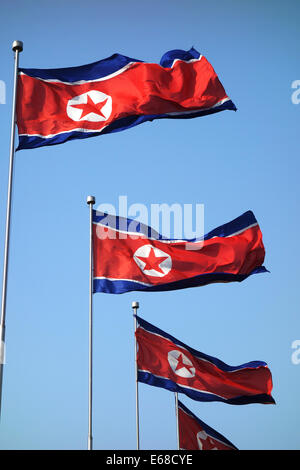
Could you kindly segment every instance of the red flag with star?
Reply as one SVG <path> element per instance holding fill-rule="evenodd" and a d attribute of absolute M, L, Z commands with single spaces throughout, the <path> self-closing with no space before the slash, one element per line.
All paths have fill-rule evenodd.
<path fill-rule="evenodd" d="M 205 235 L 203 240 L 169 240 L 154 232 L 152 228 L 137 221 L 109 215 L 93 210 L 93 226 L 94 292 L 103 292 L 117 294 L 135 290 L 152 291 L 159 291 L 179 289 L 198 286 L 216 282 L 223 282 L 242 281 L 252 274 L 267 271 L 263 264 L 265 253 L 261 230 L 253 214 L 250 210 L 234 220 L 215 229 Z"/>
<path fill-rule="evenodd" d="M 173 119 L 190 118 L 212 114 L 226 110 L 236 110 L 235 106 L 226 93 L 213 68 L 206 58 L 193 48 L 188 51 L 178 50 L 168 51 L 162 58 L 159 64 L 145 62 L 118 54 L 96 62 L 82 66 L 53 69 L 20 68 L 18 78 L 17 103 L 17 122 L 19 137 L 18 150 L 58 144 L 74 139 L 81 139 L 124 130 L 148 121 L 165 118 Z"/>
<path fill-rule="evenodd" d="M 184 405 L 178 400 L 178 410 L 179 432 L 179 446 L 181 450 L 238 450 L 230 441 L 221 434 L 209 426 L 201 420 Z"/>
<path fill-rule="evenodd" d="M 231 366 L 216 358 L 198 351 L 183 343 L 169 334 L 137 316 L 137 323 L 136 338 L 138 346 L 137 358 L 138 380 L 149 385 L 164 388 L 170 391 L 184 394 L 197 401 L 220 401 L 225 403 L 239 405 L 253 403 L 263 403 L 268 404 L 275 403 L 271 395 L 272 387 L 272 378 L 271 373 L 265 362 L 255 361 L 236 366 Z"/>

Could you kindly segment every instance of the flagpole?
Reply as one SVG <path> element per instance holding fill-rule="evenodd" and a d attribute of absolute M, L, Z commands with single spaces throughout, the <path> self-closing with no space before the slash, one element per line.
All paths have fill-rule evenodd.
<path fill-rule="evenodd" d="M 134 328 L 135 336 L 134 334 L 135 342 L 135 369 L 136 391 L 136 430 L 137 446 L 137 450 L 140 450 L 139 421 L 139 403 L 138 376 L 137 355 L 137 342 L 136 338 L 137 322 L 136 316 L 137 314 L 137 310 L 139 307 L 139 302 L 135 301 L 133 303 L 132 301 L 132 306 L 134 314 Z"/>
<path fill-rule="evenodd" d="M 7 292 L 8 255 L 9 255 L 10 230 L 11 208 L 14 163 L 15 145 L 16 106 L 17 96 L 17 84 L 19 60 L 19 54 L 23 49 L 23 45 L 22 41 L 14 41 L 12 45 L 12 49 L 14 52 L 14 76 L 13 93 L 12 110 L 11 131 L 10 146 L 9 171 L 7 197 L 6 220 L 4 255 L 3 271 L 2 290 L 1 312 L 0 327 L 0 407 L 0 416 L 1 414 L 2 393 L 3 379 L 5 333 L 6 308 Z"/>
<path fill-rule="evenodd" d="M 89 264 L 89 389 L 88 412 L 88 450 L 93 450 L 92 422 L 92 417 L 93 393 L 92 395 L 93 389 L 93 206 L 95 203 L 95 196 L 87 196 L 87 204 L 89 205 L 90 213 L 90 241 Z"/>
<path fill-rule="evenodd" d="M 176 423 L 177 441 L 177 450 L 180 450 L 180 446 L 179 429 L 179 423 L 178 406 L 178 392 L 174 392 L 175 398 L 175 407 L 176 419 Z"/>

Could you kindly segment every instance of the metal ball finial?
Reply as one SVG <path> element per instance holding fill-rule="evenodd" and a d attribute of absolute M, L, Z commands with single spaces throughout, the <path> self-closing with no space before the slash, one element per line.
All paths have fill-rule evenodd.
<path fill-rule="evenodd" d="M 15 53 L 15 51 L 22 52 L 23 50 L 23 43 L 24 42 L 20 41 L 17 40 L 13 42 L 12 47 L 12 49 Z"/>
<path fill-rule="evenodd" d="M 87 204 L 95 204 L 95 197 L 93 196 L 88 196 L 87 199 Z"/>

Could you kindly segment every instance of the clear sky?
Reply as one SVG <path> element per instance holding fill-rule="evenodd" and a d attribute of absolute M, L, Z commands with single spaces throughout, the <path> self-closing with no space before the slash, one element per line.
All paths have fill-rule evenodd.
<path fill-rule="evenodd" d="M 300 365 L 292 362 L 292 343 L 300 338 L 299 301 L 299 133 L 300 105 L 292 102 L 292 82 L 300 79 L 299 56 L 299 2 L 270 0 L 220 1 L 207 2 L 195 0 L 177 1 L 49 1 L 18 0 L 1 6 L 0 52 L 1 56 L 0 80 L 6 84 L 6 104 L 0 104 L 0 254 L 2 271 L 9 148 L 13 70 L 12 41 L 18 39 L 25 43 L 19 62 L 22 67 L 51 68 L 81 65 L 105 58 L 116 52 L 145 61 L 158 62 L 166 51 L 194 47 L 210 61 L 238 110 L 187 120 L 157 120 L 126 131 L 44 148 L 16 152 L 8 286 L 6 349 L 0 441 L 0 449 L 86 449 L 88 422 L 88 317 L 89 217 L 86 195 L 95 195 L 97 203 L 110 203 L 117 207 L 119 196 L 126 195 L 129 204 L 142 203 L 149 207 L 153 203 L 205 204 L 205 233 L 251 209 L 257 218 L 263 233 L 266 255 L 265 265 L 271 272 L 254 276 L 241 283 L 222 284 L 162 293 L 95 294 L 94 302 L 94 449 L 135 449 L 135 398 L 132 300 L 140 301 L 140 316 L 196 349 L 234 365 L 254 360 L 266 360 L 272 372 L 276 405 L 253 404 L 241 406 L 193 401 L 182 395 L 180 400 L 202 420 L 225 436 L 240 449 L 299 449 L 299 399 Z M 141 449 L 176 449 L 176 431 L 173 393 L 140 383 Z"/>

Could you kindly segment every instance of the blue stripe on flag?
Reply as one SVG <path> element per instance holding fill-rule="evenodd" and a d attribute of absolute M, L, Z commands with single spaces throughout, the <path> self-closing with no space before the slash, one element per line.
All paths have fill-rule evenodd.
<path fill-rule="evenodd" d="M 142 62 L 142 61 L 124 56 L 120 54 L 113 54 L 113 55 L 105 59 L 89 64 L 80 66 L 63 68 L 42 69 L 30 68 L 19 68 L 19 72 L 22 72 L 29 76 L 46 80 L 57 80 L 71 83 L 79 81 L 83 81 L 94 80 L 105 77 L 120 70 L 131 62 Z"/>
<path fill-rule="evenodd" d="M 99 278 L 94 278 L 93 285 L 94 293 L 99 292 L 120 294 L 132 291 L 139 291 L 137 290 L 152 292 L 175 290 L 190 287 L 195 287 L 213 283 L 216 282 L 241 282 L 251 275 L 259 273 L 268 272 L 264 266 L 257 267 L 251 273 L 246 275 L 223 273 L 218 273 L 204 274 L 170 283 L 166 283 L 159 285 L 148 286 L 141 283 L 128 280 L 113 280 L 105 278 L 97 279 Z"/>
<path fill-rule="evenodd" d="M 152 228 L 136 220 L 104 213 L 93 210 L 93 223 L 103 223 L 104 226 L 109 227 L 113 229 L 131 233 L 137 233 L 145 235 L 147 237 L 159 240 L 167 240 L 172 241 L 172 239 L 166 238 L 157 232 Z M 240 216 L 229 222 L 218 227 L 211 231 L 203 237 L 204 241 L 215 237 L 227 237 L 246 229 L 251 226 L 257 223 L 257 221 L 252 211 L 249 210 Z M 199 240 L 197 239 L 185 239 L 183 241 L 191 242 Z"/>
<path fill-rule="evenodd" d="M 114 73 L 131 63 L 143 63 L 144 61 L 132 58 L 116 53 L 109 57 L 92 63 L 80 66 L 60 68 L 43 69 L 37 68 L 19 68 L 19 72 L 22 72 L 29 76 L 46 80 L 57 80 L 71 83 L 79 81 L 85 81 L 94 80 L 105 77 Z M 166 52 L 162 57 L 160 61 L 160 65 L 165 68 L 170 68 L 176 59 L 187 61 L 193 59 L 197 59 L 201 56 L 193 47 L 187 51 L 177 49 Z"/>
<path fill-rule="evenodd" d="M 188 61 L 195 59 L 197 59 L 200 57 L 200 53 L 193 48 L 189 49 L 191 50 L 186 51 L 177 49 L 169 51 L 162 56 L 160 63 L 160 65 L 164 67 L 165 68 L 171 68 L 175 59 L 179 60 Z"/>

